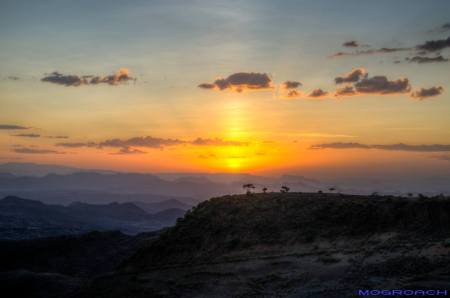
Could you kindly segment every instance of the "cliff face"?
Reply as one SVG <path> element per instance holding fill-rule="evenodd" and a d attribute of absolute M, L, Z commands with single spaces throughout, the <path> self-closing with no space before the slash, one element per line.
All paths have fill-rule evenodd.
<path fill-rule="evenodd" d="M 450 235 L 450 199 L 436 197 L 432 198 L 412 199 L 389 197 L 350 196 L 335 194 L 281 194 L 258 194 L 220 197 L 211 199 L 198 205 L 173 227 L 165 231 L 158 240 L 149 247 L 143 248 L 132 258 L 123 264 L 122 269 L 129 272 L 144 270 L 149 268 L 179 264 L 191 264 L 218 261 L 250 252 L 255 256 L 272 252 L 290 251 L 293 247 L 322 241 L 335 242 L 341 240 L 354 240 L 367 238 L 388 233 L 394 233 L 403 237 L 445 237 Z"/>
<path fill-rule="evenodd" d="M 8 270 L 20 268 L 29 270 L 2 273 L 0 277 L 16 290 L 30 289 L 28 297 L 113 298 L 184 297 L 213 297 L 217 298 L 240 297 L 326 297 L 331 298 L 358 297 L 358 289 L 421 289 L 450 290 L 450 198 L 412 198 L 352 196 L 335 194 L 268 193 L 214 198 L 200 204 L 186 214 L 175 226 L 149 238 L 145 236 L 125 237 L 120 234 L 84 236 L 66 243 L 73 248 L 73 241 L 81 246 L 73 252 L 56 240 L 33 241 L 35 247 L 45 248 L 45 253 L 28 267 L 11 263 Z M 79 279 L 77 264 L 89 264 L 84 269 L 97 274 L 98 267 L 103 274 L 88 281 Z M 7 247 L 15 249 L 19 255 L 28 255 L 31 245 L 9 243 Z M 60 275 L 50 276 L 42 272 L 46 268 L 52 268 L 53 272 L 70 273 L 75 277 L 68 279 Z M 45 293 L 39 296 L 32 286 L 46 284 Z M 61 289 L 72 289 L 68 295 Z M 55 267 L 63 260 L 64 267 Z M 9 248 L 9 256 L 15 255 Z M 97 238 L 101 245 L 94 243 Z M 121 261 L 120 267 L 113 269 Z"/>

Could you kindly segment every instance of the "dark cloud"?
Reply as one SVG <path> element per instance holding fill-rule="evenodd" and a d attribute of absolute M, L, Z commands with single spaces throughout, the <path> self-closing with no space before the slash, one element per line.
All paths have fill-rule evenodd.
<path fill-rule="evenodd" d="M 303 85 L 301 84 L 303 83 L 296 81 L 286 81 L 283 83 L 283 87 L 286 89 L 295 89 Z"/>
<path fill-rule="evenodd" d="M 230 141 L 219 139 L 221 138 L 209 139 L 198 138 L 190 142 L 190 144 L 200 146 L 242 146 L 247 145 L 249 144 L 245 142 L 235 141 Z"/>
<path fill-rule="evenodd" d="M 444 39 L 427 41 L 423 44 L 416 46 L 417 50 L 427 53 L 428 52 L 437 52 L 450 47 L 450 37 L 446 38 L 448 39 Z"/>
<path fill-rule="evenodd" d="M 319 88 L 317 89 L 315 89 L 307 96 L 313 98 L 318 98 L 323 97 L 328 95 L 328 92 L 325 91 Z"/>
<path fill-rule="evenodd" d="M 204 89 L 213 89 L 215 88 L 215 84 L 205 83 L 201 84 L 199 84 L 198 87 Z"/>
<path fill-rule="evenodd" d="M 65 154 L 65 152 L 58 151 L 49 149 L 44 149 L 32 147 L 25 147 L 19 146 L 12 149 L 13 152 L 24 154 Z"/>
<path fill-rule="evenodd" d="M 419 56 L 415 56 L 411 58 L 406 58 L 407 61 L 411 62 L 420 63 L 418 64 L 427 63 L 436 63 L 447 62 L 450 60 L 446 58 L 445 58 L 441 55 L 440 55 L 433 57 Z"/>
<path fill-rule="evenodd" d="M 309 148 L 314 149 L 375 149 L 397 151 L 424 152 L 445 152 L 450 151 L 450 144 L 441 144 L 419 145 L 414 145 L 401 143 L 395 144 L 391 144 L 377 145 L 379 144 L 372 145 L 357 143 L 344 143 L 339 142 L 335 143 L 327 143 L 314 145 Z"/>
<path fill-rule="evenodd" d="M 123 147 L 125 148 L 121 148 L 118 152 L 112 153 L 110 154 L 115 155 L 131 155 L 142 154 L 146 154 L 147 152 L 136 149 L 131 148 L 127 147 Z"/>
<path fill-rule="evenodd" d="M 347 41 L 342 44 L 343 47 L 347 47 L 354 48 L 361 46 L 360 45 L 357 41 L 353 40 L 349 41 Z"/>
<path fill-rule="evenodd" d="M 98 147 L 98 145 L 94 142 L 73 142 L 69 143 L 58 143 L 54 145 L 61 147 L 73 148 L 90 147 Z"/>
<path fill-rule="evenodd" d="M 380 48 L 378 49 L 372 49 L 360 51 L 350 52 L 338 52 L 332 55 L 331 58 L 334 58 L 346 56 L 357 56 L 366 55 L 385 54 L 392 53 L 410 50 L 410 48 Z"/>
<path fill-rule="evenodd" d="M 0 124 L 0 130 L 25 130 L 30 128 L 28 127 L 27 127 L 16 125 L 4 124 Z"/>
<path fill-rule="evenodd" d="M 335 83 L 337 84 L 350 83 L 354 83 L 359 81 L 364 78 L 367 78 L 367 71 L 363 68 L 356 68 L 358 69 L 354 69 L 350 72 L 343 76 L 335 78 Z"/>
<path fill-rule="evenodd" d="M 345 87 L 337 89 L 335 95 L 338 96 L 350 96 L 357 95 L 357 93 L 354 88 L 353 86 L 345 86 Z"/>
<path fill-rule="evenodd" d="M 244 142 L 223 140 L 218 138 L 212 139 L 197 138 L 191 141 L 186 141 L 178 139 L 169 139 L 147 136 L 143 137 L 135 137 L 127 139 L 118 139 L 120 138 L 110 139 L 99 142 L 83 142 L 61 143 L 55 144 L 56 146 L 70 148 L 80 148 L 84 147 L 93 148 L 98 148 L 100 149 L 104 147 L 119 148 L 123 149 L 123 154 L 131 153 L 130 151 L 135 149 L 135 147 L 154 148 L 161 148 L 180 145 L 209 146 L 244 146 L 249 143 Z"/>
<path fill-rule="evenodd" d="M 67 139 L 70 137 L 68 136 L 58 135 L 56 136 L 47 136 L 47 138 L 54 139 Z"/>
<path fill-rule="evenodd" d="M 149 136 L 144 137 L 135 137 L 123 140 L 124 139 L 111 139 L 100 142 L 97 146 L 100 147 L 116 147 L 120 148 L 129 147 L 140 147 L 157 148 L 161 148 L 167 146 L 172 146 L 176 145 L 185 144 L 185 142 L 178 139 L 171 139 L 157 138 Z"/>
<path fill-rule="evenodd" d="M 312 145 L 310 148 L 311 149 L 352 149 L 359 148 L 364 149 L 368 149 L 371 147 L 368 145 L 366 145 L 358 143 L 344 143 L 339 142 L 335 143 L 328 143 Z"/>
<path fill-rule="evenodd" d="M 88 85 L 107 84 L 112 86 L 117 85 L 131 81 L 135 81 L 136 79 L 130 76 L 128 69 L 123 68 L 116 72 L 115 74 L 101 77 L 99 76 L 86 75 L 82 76 L 74 75 L 65 75 L 58 72 L 54 72 L 48 75 L 41 79 L 41 81 L 46 82 L 67 86 L 73 86 L 75 87 L 84 85 Z"/>
<path fill-rule="evenodd" d="M 409 81 L 407 78 L 389 81 L 386 76 L 375 76 L 370 78 L 365 78 L 358 82 L 353 85 L 358 93 L 369 94 L 397 94 L 409 92 L 411 88 Z"/>
<path fill-rule="evenodd" d="M 265 73 L 255 73 L 239 72 L 231 75 L 226 78 L 217 79 L 212 83 L 203 83 L 197 86 L 203 89 L 233 90 L 238 92 L 242 92 L 244 90 L 258 90 L 267 89 L 271 88 L 272 81 L 269 76 Z"/>
<path fill-rule="evenodd" d="M 12 136 L 19 137 L 34 138 L 38 138 L 41 136 L 38 134 L 31 133 L 27 134 L 26 133 L 22 134 L 15 134 Z"/>
<path fill-rule="evenodd" d="M 435 87 L 426 88 L 422 88 L 416 91 L 411 94 L 412 97 L 415 98 L 422 100 L 430 97 L 434 97 L 439 95 L 443 93 L 444 92 L 444 88 L 440 86 L 433 86 Z"/>

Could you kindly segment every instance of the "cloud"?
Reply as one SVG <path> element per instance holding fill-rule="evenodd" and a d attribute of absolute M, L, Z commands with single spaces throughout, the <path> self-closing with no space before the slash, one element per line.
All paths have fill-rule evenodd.
<path fill-rule="evenodd" d="M 197 86 L 203 89 L 230 90 L 240 92 L 247 90 L 264 90 L 272 88 L 272 81 L 267 73 L 239 72 L 231 75 L 226 78 L 221 78 L 216 80 L 212 83 L 203 83 Z"/>
<path fill-rule="evenodd" d="M 22 134 L 15 134 L 11 136 L 19 137 L 34 138 L 38 138 L 41 136 L 38 134 L 31 133 L 27 134 L 26 133 Z"/>
<path fill-rule="evenodd" d="M 412 93 L 411 96 L 414 98 L 421 100 L 431 97 L 434 97 L 439 95 L 443 93 L 444 92 L 444 88 L 440 86 L 432 86 L 434 87 L 426 88 L 422 88 Z"/>
<path fill-rule="evenodd" d="M 65 154 L 65 152 L 58 151 L 49 149 L 43 149 L 31 147 L 27 147 L 19 146 L 12 149 L 13 152 L 24 154 Z"/>
<path fill-rule="evenodd" d="M 450 30 L 450 22 L 448 23 L 446 23 L 441 26 L 441 29 L 446 30 Z"/>
<path fill-rule="evenodd" d="M 290 98 L 297 98 L 301 96 L 301 92 L 296 90 L 289 90 L 287 94 L 287 97 Z"/>
<path fill-rule="evenodd" d="M 395 80 L 391 80 L 393 81 L 388 80 L 386 76 L 375 76 L 370 78 L 367 77 L 358 82 L 354 84 L 354 86 L 357 92 L 363 94 L 382 94 L 380 95 L 389 94 L 399 94 L 409 92 L 411 89 L 411 87 L 408 79 L 406 78 Z"/>
<path fill-rule="evenodd" d="M 56 136 L 47 136 L 47 138 L 54 139 L 68 139 L 69 137 L 70 136 L 58 135 Z"/>
<path fill-rule="evenodd" d="M 353 86 L 346 86 L 342 88 L 338 88 L 335 93 L 335 96 L 350 96 L 357 95 L 357 93 Z"/>
<path fill-rule="evenodd" d="M 301 84 L 303 83 L 296 81 L 286 81 L 281 85 L 286 89 L 295 89 L 303 85 Z"/>
<path fill-rule="evenodd" d="M 309 93 L 306 93 L 302 91 L 293 89 L 288 91 L 286 95 L 285 96 L 290 99 L 318 99 L 326 97 L 330 94 L 329 93 L 319 88 L 315 89 Z"/>
<path fill-rule="evenodd" d="M 450 47 L 450 36 L 446 39 L 434 40 L 428 41 L 416 47 L 417 50 L 427 53 L 428 52 L 437 52 Z"/>
<path fill-rule="evenodd" d="M 209 139 L 198 138 L 190 142 L 190 144 L 200 146 L 244 146 L 249 144 L 246 142 L 234 141 L 230 141 L 219 139 L 221 138 Z"/>
<path fill-rule="evenodd" d="M 382 54 L 386 54 L 410 50 L 412 48 L 380 48 L 378 49 L 360 50 L 353 52 L 338 52 L 330 56 L 330 58 L 335 58 L 347 56 L 356 56 L 369 55 Z"/>
<path fill-rule="evenodd" d="M 343 47 L 348 47 L 352 48 L 359 47 L 360 45 L 357 41 L 353 40 L 349 41 L 347 41 L 342 44 Z"/>
<path fill-rule="evenodd" d="M 202 83 L 204 84 L 199 84 L 198 87 L 204 89 L 214 89 L 216 85 L 214 84 L 206 83 Z"/>
<path fill-rule="evenodd" d="M 27 127 L 16 125 L 4 124 L 0 124 L 0 130 L 25 130 L 30 128 L 28 127 Z"/>
<path fill-rule="evenodd" d="M 127 147 L 124 147 L 119 150 L 119 151 L 114 153 L 110 153 L 110 154 L 115 155 L 131 155 L 142 154 L 146 154 L 147 152 L 136 149 L 131 148 Z"/>
<path fill-rule="evenodd" d="M 374 149 L 396 151 L 424 152 L 445 152 L 450 151 L 450 144 L 436 144 L 424 145 L 426 144 L 418 145 L 414 145 L 401 143 L 393 144 L 386 144 L 382 145 L 376 144 L 372 145 L 368 144 L 354 143 L 344 143 L 338 142 L 336 143 L 331 143 L 317 144 L 310 147 L 310 149 Z"/>
<path fill-rule="evenodd" d="M 157 138 L 149 136 L 145 137 L 136 137 L 130 138 L 125 140 L 116 138 L 103 141 L 97 144 L 98 147 L 116 147 L 120 148 L 127 147 L 140 147 L 157 148 L 161 148 L 167 146 L 171 146 L 178 145 L 186 143 L 178 139 L 171 139 Z"/>
<path fill-rule="evenodd" d="M 55 144 L 55 146 L 71 148 L 91 147 L 98 147 L 98 145 L 94 142 L 72 142 L 70 143 L 59 143 Z"/>
<path fill-rule="evenodd" d="M 426 63 L 436 63 L 447 62 L 450 60 L 446 58 L 445 58 L 441 55 L 440 55 L 433 57 L 419 56 L 415 56 L 411 58 L 406 58 L 407 61 L 421 64 Z"/>
<path fill-rule="evenodd" d="M 319 88 L 318 89 L 314 89 L 308 96 L 308 97 L 313 98 L 319 98 L 324 97 L 328 95 L 328 92 L 325 91 Z"/>
<path fill-rule="evenodd" d="M 72 86 L 76 87 L 84 85 L 90 85 L 107 84 L 113 86 L 117 85 L 131 81 L 135 81 L 136 79 L 130 76 L 129 70 L 125 68 L 121 68 L 120 70 L 115 73 L 116 74 L 100 77 L 102 76 L 82 75 L 84 76 L 74 75 L 65 75 L 56 71 L 48 75 L 41 79 L 42 82 L 47 82 L 67 86 Z"/>
<path fill-rule="evenodd" d="M 343 76 L 337 77 L 335 79 L 335 84 L 352 83 L 357 82 L 364 78 L 367 78 L 368 75 L 366 70 L 363 68 L 359 68 L 355 69 L 352 69 L 352 71 L 348 73 Z"/>
<path fill-rule="evenodd" d="M 70 148 L 96 148 L 101 149 L 105 147 L 116 148 L 122 149 L 117 154 L 134 154 L 139 153 L 136 147 L 161 149 L 167 147 L 182 145 L 205 146 L 245 146 L 249 144 L 247 142 L 224 140 L 217 138 L 213 139 L 203 138 L 198 138 L 188 141 L 178 139 L 150 137 L 152 136 L 147 136 L 143 137 L 136 137 L 125 139 L 114 138 L 99 142 L 74 142 L 58 143 L 54 146 Z"/>
<path fill-rule="evenodd" d="M 409 93 L 412 88 L 407 78 L 403 78 L 395 80 L 390 80 L 385 76 L 377 76 L 369 77 L 367 72 L 363 69 L 353 69 L 351 72 L 344 76 L 335 78 L 336 84 L 345 83 L 353 83 L 337 89 L 333 95 L 337 97 L 346 96 L 352 96 L 368 94 L 386 95 L 403 94 Z M 411 98 L 422 99 L 430 97 L 437 96 L 443 93 L 444 89 L 441 87 L 433 87 L 429 88 L 422 88 L 410 94 Z"/>

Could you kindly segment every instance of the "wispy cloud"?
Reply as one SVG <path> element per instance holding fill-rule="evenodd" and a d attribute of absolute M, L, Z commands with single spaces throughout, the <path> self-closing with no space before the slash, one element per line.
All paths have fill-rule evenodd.
<path fill-rule="evenodd" d="M 11 135 L 17 137 L 32 138 L 39 138 L 40 136 L 39 134 L 31 133 L 26 133 L 22 134 L 17 134 Z"/>
<path fill-rule="evenodd" d="M 317 144 L 310 147 L 310 149 L 374 149 L 396 151 L 400 151 L 423 152 L 445 152 L 450 151 L 450 144 L 422 144 L 418 145 L 410 144 L 399 143 L 395 144 L 371 144 L 353 143 L 349 143 L 338 142 L 334 143 L 329 143 Z"/>
<path fill-rule="evenodd" d="M 226 140 L 218 138 L 198 138 L 191 140 L 185 140 L 169 138 L 161 138 L 149 136 L 143 137 L 136 137 L 125 139 L 115 138 L 97 142 L 65 142 L 54 144 L 59 147 L 74 148 L 80 148 L 84 147 L 101 149 L 106 147 L 109 148 L 120 148 L 120 151 L 115 154 L 129 154 L 146 153 L 135 148 L 148 148 L 161 149 L 166 147 L 170 147 L 182 145 L 203 146 L 245 146 L 249 143 L 240 141 Z"/>
<path fill-rule="evenodd" d="M 5 124 L 0 124 L 0 130 L 25 130 L 30 128 L 28 127 L 21 126 L 17 125 Z"/>
<path fill-rule="evenodd" d="M 428 63 L 442 63 L 447 62 L 450 60 L 446 58 L 445 59 L 442 55 L 434 56 L 436 57 L 419 56 L 419 55 L 411 58 L 407 58 L 405 59 L 411 63 L 417 63 L 421 64 Z"/>
<path fill-rule="evenodd" d="M 65 154 L 65 152 L 53 150 L 51 149 L 47 149 L 35 147 L 30 147 L 19 146 L 12 148 L 12 151 L 17 153 L 26 154 Z"/>
<path fill-rule="evenodd" d="M 402 52 L 407 51 L 412 49 L 410 48 L 379 48 L 377 49 L 359 50 L 352 52 L 338 52 L 330 56 L 330 58 L 336 58 L 348 56 L 356 56 L 369 55 L 382 54 L 386 54 L 398 52 Z"/>
<path fill-rule="evenodd" d="M 445 39 L 431 40 L 417 46 L 416 45 L 416 49 L 422 52 L 426 53 L 433 52 L 437 52 L 450 47 L 450 37 L 449 37 Z"/>
<path fill-rule="evenodd" d="M 105 84 L 113 86 L 137 80 L 131 76 L 129 70 L 125 68 L 122 68 L 114 74 L 105 76 L 83 75 L 67 75 L 57 72 L 56 71 L 46 76 L 41 79 L 42 82 L 47 82 L 61 85 L 66 86 L 71 86 L 76 87 L 86 85 L 92 85 Z"/>
<path fill-rule="evenodd" d="M 343 47 L 355 48 L 360 47 L 360 46 L 359 42 L 358 42 L 354 40 L 349 40 L 351 41 L 347 41 L 342 44 Z"/>
<path fill-rule="evenodd" d="M 135 149 L 127 147 L 124 147 L 119 150 L 119 151 L 109 154 L 116 155 L 131 155 L 142 154 L 146 154 L 147 152 L 137 149 Z"/>
<path fill-rule="evenodd" d="M 67 139 L 70 137 L 68 136 L 61 135 L 58 135 L 54 136 L 46 136 L 47 138 L 54 139 Z"/>

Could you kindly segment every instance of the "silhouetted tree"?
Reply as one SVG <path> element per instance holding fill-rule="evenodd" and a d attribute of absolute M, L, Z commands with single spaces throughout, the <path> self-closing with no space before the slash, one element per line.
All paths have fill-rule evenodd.
<path fill-rule="evenodd" d="M 377 192 L 373 192 L 371 195 L 371 196 L 376 197 L 380 194 Z"/>
<path fill-rule="evenodd" d="M 412 197 L 414 195 L 411 193 L 406 194 L 409 196 L 407 197 Z"/>
<path fill-rule="evenodd" d="M 252 190 L 256 189 L 255 188 L 254 184 L 248 183 L 249 184 L 244 184 L 243 187 L 245 191 L 246 189 L 246 193 L 247 195 L 251 194 Z"/>
<path fill-rule="evenodd" d="M 321 190 L 319 190 L 318 193 L 321 194 L 324 192 Z"/>
<path fill-rule="evenodd" d="M 289 192 L 290 188 L 284 185 L 282 186 L 281 187 L 280 192 L 285 193 Z"/>
<path fill-rule="evenodd" d="M 329 192 L 333 192 L 337 189 L 335 187 L 331 187 L 327 190 L 331 191 Z"/>
<path fill-rule="evenodd" d="M 265 187 L 262 189 L 263 193 L 266 193 L 268 189 Z"/>

